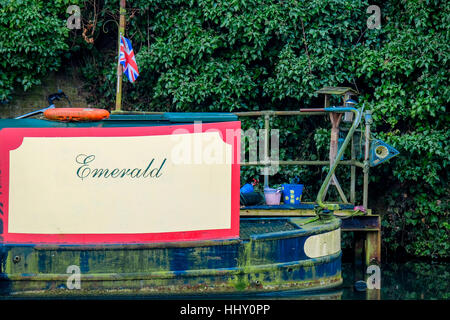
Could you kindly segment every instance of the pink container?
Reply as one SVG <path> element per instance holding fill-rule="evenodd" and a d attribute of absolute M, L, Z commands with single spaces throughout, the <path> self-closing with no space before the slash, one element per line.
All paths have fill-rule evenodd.
<path fill-rule="evenodd" d="M 264 191 L 265 198 L 267 206 L 268 205 L 278 205 L 280 204 L 281 196 L 282 193 L 281 190 L 273 189 L 269 188 L 265 188 Z"/>

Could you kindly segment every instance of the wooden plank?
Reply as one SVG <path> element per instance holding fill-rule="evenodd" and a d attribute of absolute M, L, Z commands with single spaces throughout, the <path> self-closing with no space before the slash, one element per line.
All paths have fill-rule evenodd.
<path fill-rule="evenodd" d="M 316 216 L 314 209 L 296 209 L 284 210 L 275 208 L 270 210 L 266 209 L 252 209 L 240 208 L 240 216 L 288 216 L 286 217 L 293 216 Z M 338 216 L 346 217 L 350 216 L 354 214 L 354 210 L 338 210 L 333 213 Z M 378 217 L 371 214 L 370 208 L 367 215 L 361 216 L 354 216 L 354 218 L 361 217 Z M 365 219 L 371 219 L 369 218 L 362 218 Z"/>
<path fill-rule="evenodd" d="M 275 209 L 271 210 L 259 209 L 240 209 L 240 216 L 278 216 L 276 217 L 283 216 L 289 217 L 292 216 L 316 216 L 315 210 L 311 209 L 304 209 L 280 210 Z M 339 210 L 334 213 L 343 217 L 352 215 L 355 212 L 352 210 Z"/>

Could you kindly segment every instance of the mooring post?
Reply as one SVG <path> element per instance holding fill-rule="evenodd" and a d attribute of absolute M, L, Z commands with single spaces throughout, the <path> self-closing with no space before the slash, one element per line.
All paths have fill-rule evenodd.
<path fill-rule="evenodd" d="M 381 218 L 379 215 L 377 218 L 378 223 L 377 223 L 379 227 L 375 230 L 368 231 L 366 234 L 365 249 L 365 262 L 367 266 L 374 264 L 381 264 Z"/>
<path fill-rule="evenodd" d="M 366 300 L 381 300 L 381 290 L 379 289 L 370 289 L 366 290 Z"/>
<path fill-rule="evenodd" d="M 375 282 L 378 282 L 378 287 L 373 284 L 371 288 L 368 287 L 366 291 L 366 300 L 380 300 L 381 298 L 381 266 L 380 260 L 381 252 L 381 231 L 379 230 L 377 231 L 371 231 L 366 234 L 365 246 L 366 258 L 366 273 L 365 277 L 366 283 L 374 280 L 372 277 L 375 277 Z M 378 271 L 374 270 L 369 271 L 368 267 L 373 265 L 378 266 Z M 377 218 L 380 219 L 380 217 Z"/>
<path fill-rule="evenodd" d="M 377 215 L 377 229 L 366 232 L 365 243 L 365 249 L 364 247 L 365 255 L 365 264 L 366 268 L 372 265 L 377 265 L 379 268 L 381 265 L 381 217 Z M 368 288 L 366 292 L 366 300 L 381 300 L 381 292 L 380 288 Z M 372 275 L 366 274 L 366 281 Z M 381 273 L 376 276 L 381 277 Z M 381 282 L 381 279 L 378 280 Z"/>

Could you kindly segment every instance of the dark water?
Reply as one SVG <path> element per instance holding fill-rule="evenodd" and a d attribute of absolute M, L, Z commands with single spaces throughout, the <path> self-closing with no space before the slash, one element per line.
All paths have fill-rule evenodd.
<path fill-rule="evenodd" d="M 381 277 L 380 286 L 380 290 L 372 290 L 358 291 L 355 287 L 355 282 L 359 280 L 365 280 L 366 274 L 365 266 L 357 266 L 351 263 L 343 263 L 342 268 L 343 283 L 340 287 L 335 289 L 316 292 L 290 292 L 276 293 L 254 296 L 248 296 L 249 299 L 260 299 L 319 300 L 450 300 L 450 262 L 442 262 L 436 263 L 419 261 L 399 262 L 383 264 L 380 268 Z"/>
<path fill-rule="evenodd" d="M 355 282 L 359 280 L 365 280 L 365 266 L 357 266 L 352 263 L 343 263 L 342 268 L 343 284 L 339 287 L 334 289 L 312 292 L 301 292 L 289 291 L 278 293 L 271 293 L 255 295 L 235 295 L 211 297 L 179 297 L 182 299 L 239 299 L 239 300 L 252 299 L 285 300 L 450 300 L 450 262 L 438 262 L 438 263 L 418 261 L 400 262 L 382 264 L 380 268 L 381 277 L 380 286 L 380 290 L 372 290 L 358 291 L 355 287 Z"/>
<path fill-rule="evenodd" d="M 383 264 L 380 268 L 381 277 L 380 286 L 380 290 L 372 290 L 358 291 L 355 287 L 355 281 L 364 281 L 366 276 L 366 271 L 364 266 L 358 266 L 352 263 L 343 263 L 342 268 L 343 284 L 339 287 L 334 289 L 312 292 L 300 292 L 290 291 L 257 295 L 217 297 L 218 298 L 242 299 L 309 300 L 450 300 L 450 262 L 438 262 L 438 263 L 418 261 L 409 261 L 401 263 L 397 262 Z"/>
<path fill-rule="evenodd" d="M 450 300 L 450 263 L 446 262 L 432 263 L 434 262 L 412 261 L 401 263 L 386 263 L 382 265 L 380 269 L 381 275 L 380 292 L 371 292 L 372 290 L 368 290 L 364 292 L 355 291 L 354 284 L 356 280 L 364 280 L 364 270 L 352 264 L 343 263 L 343 273 L 344 283 L 342 287 L 342 300 L 364 300 L 369 299 L 392 300 Z"/>
<path fill-rule="evenodd" d="M 366 280 L 364 267 L 349 263 L 343 263 L 342 268 L 343 283 L 339 288 L 309 292 L 288 291 L 275 293 L 253 294 L 201 296 L 153 296 L 137 295 L 103 296 L 99 297 L 91 296 L 77 296 L 75 300 L 95 299 L 108 300 L 112 299 L 129 300 L 256 300 L 371 300 L 450 300 L 450 262 L 440 262 L 436 263 L 419 261 L 411 261 L 402 263 L 385 263 L 380 268 L 381 277 L 380 290 L 373 290 L 357 291 L 355 285 L 356 281 Z M 0 300 L 7 299 L 15 299 L 12 297 L 1 297 Z M 46 297 L 40 297 L 36 299 L 46 300 Z M 71 300 L 75 297 L 66 297 L 65 299 Z"/>

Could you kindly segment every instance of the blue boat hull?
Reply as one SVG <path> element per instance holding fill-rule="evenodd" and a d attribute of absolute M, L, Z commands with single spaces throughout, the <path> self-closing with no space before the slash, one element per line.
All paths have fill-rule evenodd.
<path fill-rule="evenodd" d="M 338 245 L 331 254 L 311 257 L 334 245 L 325 241 L 338 241 L 328 235 L 340 233 L 340 219 L 320 220 L 311 222 L 305 218 L 241 218 L 239 239 L 227 240 L 141 244 L 95 245 L 46 245 L 42 244 L 28 245 L 2 245 L 1 249 L 0 292 L 1 296 L 30 295 L 93 295 L 97 296 L 114 294 L 179 295 L 195 295 L 251 293 L 291 290 L 312 290 L 337 287 L 342 283 L 340 239 Z M 74 269 L 79 270 L 79 274 L 72 273 Z"/>

